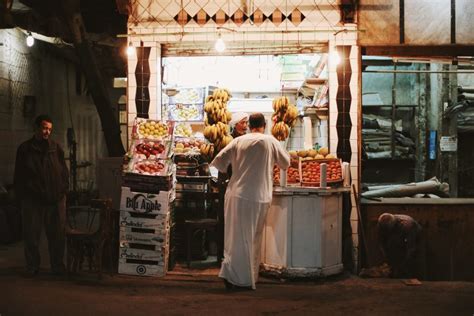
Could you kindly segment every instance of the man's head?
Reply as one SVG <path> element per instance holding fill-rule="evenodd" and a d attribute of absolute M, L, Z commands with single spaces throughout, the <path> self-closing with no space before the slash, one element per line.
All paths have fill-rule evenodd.
<path fill-rule="evenodd" d="M 250 115 L 249 120 L 249 126 L 250 130 L 254 132 L 258 132 L 262 133 L 265 131 L 266 123 L 264 115 L 261 113 L 254 113 Z"/>
<path fill-rule="evenodd" d="M 386 229 L 392 229 L 396 222 L 396 219 L 394 215 L 389 213 L 384 213 L 380 215 L 378 219 L 378 224 L 379 228 Z"/>
<path fill-rule="evenodd" d="M 249 115 L 247 113 L 241 112 L 237 112 L 232 115 L 232 119 L 230 123 L 230 126 L 235 130 L 238 135 L 242 135 L 246 133 L 247 131 Z"/>
<path fill-rule="evenodd" d="M 47 115 L 39 115 L 35 120 L 35 137 L 39 140 L 48 140 L 50 135 L 52 131 L 52 119 Z"/>

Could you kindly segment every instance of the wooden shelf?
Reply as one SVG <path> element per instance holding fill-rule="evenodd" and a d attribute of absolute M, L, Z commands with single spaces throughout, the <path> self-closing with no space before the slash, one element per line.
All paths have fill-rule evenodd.
<path fill-rule="evenodd" d="M 317 116 L 318 119 L 323 120 L 327 120 L 329 116 L 329 109 L 326 107 L 319 108 L 313 107 L 305 107 L 304 110 L 305 115 L 313 115 Z"/>

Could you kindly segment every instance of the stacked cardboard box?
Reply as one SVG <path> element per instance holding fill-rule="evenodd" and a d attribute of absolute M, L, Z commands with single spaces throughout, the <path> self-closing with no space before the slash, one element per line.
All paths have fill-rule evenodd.
<path fill-rule="evenodd" d="M 121 194 L 120 215 L 120 237 L 119 260 L 119 273 L 123 274 L 155 276 L 163 276 L 167 273 L 169 252 L 170 232 L 170 214 L 171 204 L 174 198 L 174 189 L 157 193 L 134 192 L 128 187 L 123 186 Z"/>

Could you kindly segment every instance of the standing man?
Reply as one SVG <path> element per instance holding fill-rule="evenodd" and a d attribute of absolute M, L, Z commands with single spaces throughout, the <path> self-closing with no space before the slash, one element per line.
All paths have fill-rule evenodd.
<path fill-rule="evenodd" d="M 226 173 L 219 172 L 218 177 L 219 196 L 218 213 L 219 223 L 217 231 L 218 237 L 218 252 L 217 254 L 219 262 L 222 258 L 223 254 L 223 246 L 222 242 L 224 238 L 224 227 L 223 223 L 224 213 L 224 205 L 225 193 L 227 189 L 228 182 L 232 175 L 232 168 L 233 167 L 229 166 Z M 232 115 L 232 119 L 229 123 L 231 130 L 231 135 L 234 139 L 243 135 L 247 134 L 248 126 L 249 115 L 244 112 L 237 112 Z"/>
<path fill-rule="evenodd" d="M 282 169 L 287 169 L 290 164 L 290 156 L 281 146 L 279 142 L 272 136 L 264 134 L 265 128 L 265 117 L 260 113 L 254 113 L 249 117 L 250 133 L 236 138 L 217 155 L 211 164 L 221 172 L 227 172 L 228 165 L 232 166 L 233 174 L 228 185 L 225 197 L 224 222 L 225 220 L 224 257 L 219 275 L 223 279 L 227 289 L 242 287 L 256 289 L 256 282 L 258 278 L 263 228 L 272 199 L 273 184 L 272 177 L 273 168 L 275 163 Z"/>
<path fill-rule="evenodd" d="M 40 115 L 35 120 L 35 133 L 33 137 L 20 145 L 17 151 L 14 178 L 15 193 L 21 200 L 23 228 L 24 249 L 28 276 L 37 276 L 40 266 L 40 260 L 39 245 L 42 228 L 44 224 L 47 238 L 52 272 L 56 274 L 62 274 L 65 269 L 63 261 L 65 242 L 64 234 L 65 226 L 65 206 L 66 196 L 69 186 L 68 171 L 64 157 L 64 152 L 58 143 L 50 138 L 53 124 L 51 118 L 46 115 Z"/>

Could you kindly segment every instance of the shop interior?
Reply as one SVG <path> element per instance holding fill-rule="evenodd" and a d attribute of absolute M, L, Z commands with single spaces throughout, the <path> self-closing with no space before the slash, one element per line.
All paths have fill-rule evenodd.
<path fill-rule="evenodd" d="M 363 192 L 361 201 L 362 225 L 366 247 L 362 247 L 362 266 L 376 266 L 383 260 L 382 253 L 377 250 L 377 218 L 384 212 L 405 214 L 415 218 L 423 227 L 426 238 L 426 260 L 423 278 L 433 280 L 450 280 L 470 278 L 471 270 L 465 266 L 472 251 L 462 245 L 468 242 L 469 228 L 467 219 L 472 209 L 472 198 L 474 194 L 472 160 L 474 155 L 473 142 L 474 69 L 471 57 L 445 58 L 403 58 L 372 56 L 362 56 L 362 130 L 361 183 Z"/>
<path fill-rule="evenodd" d="M 319 149 L 328 147 L 328 74 L 327 69 L 328 53 L 310 54 L 234 56 L 162 57 L 162 118 L 174 121 L 174 150 L 177 176 L 174 225 L 171 229 L 170 262 L 168 269 L 172 269 L 173 257 L 177 260 L 184 259 L 189 264 L 193 261 L 213 261 L 215 256 L 219 259 L 222 249 L 218 230 L 211 224 L 204 224 L 203 229 L 193 229 L 193 220 L 198 228 L 200 220 L 218 217 L 219 204 L 218 185 L 210 179 L 217 179 L 217 170 L 208 170 L 213 177 L 208 177 L 206 166 L 209 159 L 203 159 L 202 155 L 192 156 L 193 151 L 199 155 L 199 148 L 205 140 L 204 134 L 206 115 L 204 109 L 207 99 L 217 89 L 225 87 L 231 95 L 227 103 L 227 109 L 232 114 L 239 112 L 262 112 L 267 120 L 266 133 L 271 134 L 274 99 L 285 96 L 297 107 L 298 115 L 288 137 L 282 144 L 288 150 L 296 155 L 298 152 L 317 153 Z M 186 243 L 191 242 L 190 253 Z"/>
<path fill-rule="evenodd" d="M 450 197 L 474 197 L 472 181 L 474 175 L 470 163 L 473 155 L 472 136 L 473 127 L 474 77 L 472 71 L 472 58 L 459 58 L 455 60 L 394 58 L 375 56 L 363 56 L 362 63 L 362 170 L 362 184 L 368 186 L 390 184 L 399 184 L 422 181 L 435 177 L 440 181 L 448 183 L 450 188 L 448 193 Z"/>

